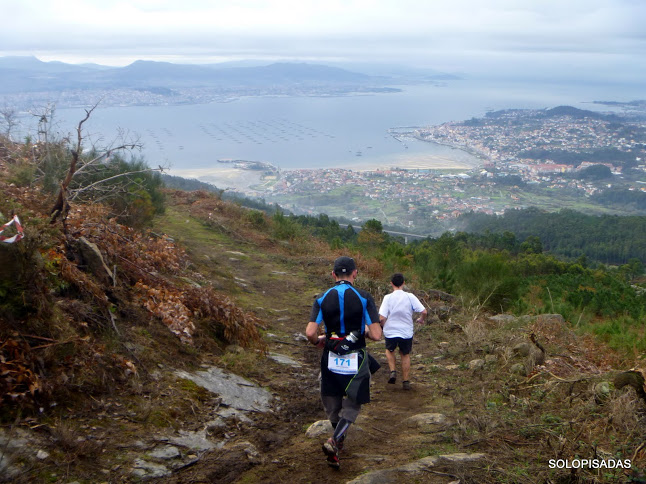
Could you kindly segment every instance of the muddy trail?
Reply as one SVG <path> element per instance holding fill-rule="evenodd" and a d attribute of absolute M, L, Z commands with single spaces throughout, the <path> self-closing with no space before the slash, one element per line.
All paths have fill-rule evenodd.
<path fill-rule="evenodd" d="M 456 424 L 457 415 L 452 394 L 461 392 L 459 388 L 451 388 L 427 371 L 428 362 L 437 359 L 450 366 L 452 360 L 444 359 L 441 347 L 433 343 L 430 329 L 419 330 L 414 343 L 412 390 L 404 391 L 400 379 L 394 384 L 387 384 L 388 370 L 382 342 L 369 345 L 370 351 L 383 366 L 373 377 L 371 390 L 372 402 L 363 407 L 360 417 L 350 429 L 341 458 L 341 470 L 328 468 L 320 446 L 329 435 L 329 430 L 311 438 L 305 431 L 314 423 L 325 419 L 318 391 L 318 371 L 320 351 L 302 341 L 288 344 L 280 342 L 284 336 L 303 333 L 303 321 L 291 321 L 280 326 L 287 335 L 274 337 L 271 332 L 269 350 L 273 354 L 286 355 L 303 366 L 296 368 L 273 363 L 268 366 L 264 377 L 255 380 L 275 394 L 274 409 L 270 414 L 258 414 L 253 417 L 253 424 L 241 432 L 240 439 L 252 442 L 262 456 L 253 463 L 241 450 L 205 456 L 194 468 L 178 475 L 168 482 L 347 482 L 374 470 L 395 468 L 429 455 L 461 452 L 445 431 Z M 396 473 L 383 482 L 453 482 L 464 476 L 465 466 L 447 463 L 415 474 L 413 481 L 409 472 Z M 425 423 L 417 423 L 411 418 L 426 414 L 435 414 Z"/>
<path fill-rule="evenodd" d="M 288 243 L 277 244 L 242 236 L 232 231 L 175 217 L 171 211 L 161 225 L 166 232 L 184 235 L 181 241 L 205 274 L 266 323 L 264 335 L 269 355 L 281 355 L 293 359 L 293 365 L 235 349 L 216 362 L 266 388 L 275 396 L 271 412 L 253 415 L 251 424 L 239 424 L 226 435 L 229 441 L 221 451 L 204 454 L 195 465 L 176 471 L 163 482 L 250 482 L 457 483 L 643 482 L 643 446 L 637 446 L 641 424 L 638 416 L 645 406 L 632 389 L 599 394 L 599 388 L 607 388 L 613 370 L 601 360 L 606 352 L 588 339 L 578 337 L 560 315 L 525 316 L 493 315 L 461 306 L 444 292 L 414 289 L 429 311 L 428 323 L 416 330 L 411 358 L 412 391 L 403 390 L 400 379 L 393 385 L 386 383 L 389 375 L 383 342 L 368 342 L 369 351 L 383 366 L 373 377 L 371 388 L 372 402 L 364 406 L 359 418 L 349 431 L 338 471 L 328 467 L 321 447 L 330 431 L 312 435 L 311 425 L 326 418 L 317 391 L 320 351 L 305 342 L 303 335 L 314 297 L 333 283 L 330 275 L 333 259 L 341 254 L 322 249 L 321 256 L 303 255 Z M 612 463 L 612 456 L 633 457 L 633 469 L 576 469 L 551 466 L 553 460 L 595 455 Z M 380 282 L 363 275 L 360 266 L 358 286 L 371 291 L 378 305 L 388 289 L 387 276 Z"/>
<path fill-rule="evenodd" d="M 464 388 L 449 385 L 439 378 L 440 372 L 457 372 L 460 364 L 469 362 L 449 355 L 449 349 L 460 347 L 461 331 L 447 316 L 454 309 L 441 300 L 430 301 L 431 323 L 418 329 L 415 335 L 411 369 L 412 390 L 402 389 L 401 370 L 396 384 L 387 384 L 389 373 L 383 341 L 368 343 L 369 352 L 383 365 L 372 377 L 371 402 L 364 406 L 357 422 L 350 428 L 341 459 L 341 470 L 335 470 L 327 466 L 321 446 L 330 434 L 326 432 L 315 437 L 306 436 L 306 431 L 314 423 L 325 419 L 318 388 L 318 370 L 321 351 L 305 342 L 303 335 L 314 296 L 332 284 L 330 272 L 333 259 L 321 257 L 317 260 L 284 255 L 282 251 L 259 250 L 257 243 L 222 234 L 213 235 L 191 221 L 177 220 L 170 214 L 161 226 L 168 232 L 173 233 L 175 219 L 184 234 L 181 241 L 194 260 L 201 260 L 200 271 L 211 275 L 215 283 L 238 295 L 236 299 L 263 319 L 267 325 L 265 337 L 270 355 L 283 355 L 294 360 L 294 366 L 279 363 L 272 359 L 258 359 L 236 348 L 232 368 L 270 391 L 275 397 L 271 413 L 253 415 L 253 425 L 237 429 L 235 438 L 252 443 L 260 455 L 250 459 L 243 449 L 227 444 L 230 451 L 210 453 L 201 458 L 198 463 L 169 477 L 168 482 L 328 482 L 349 481 L 374 470 L 395 468 L 430 455 L 462 452 L 444 431 L 456 424 L 456 409 L 453 397 L 464 392 Z M 454 464 L 448 461 L 432 469 L 414 473 L 416 482 L 453 482 L 472 464 Z M 419 423 L 410 419 L 423 414 L 436 414 L 438 421 Z M 411 473 L 402 473 L 401 482 L 411 482 Z M 374 295 L 378 304 L 381 295 Z"/>

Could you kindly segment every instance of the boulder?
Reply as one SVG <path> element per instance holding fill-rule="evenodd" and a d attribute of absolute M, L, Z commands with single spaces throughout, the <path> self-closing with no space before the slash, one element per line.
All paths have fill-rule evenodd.
<path fill-rule="evenodd" d="M 485 358 L 485 363 L 488 364 L 492 364 L 497 362 L 497 356 L 495 355 L 486 355 Z"/>
<path fill-rule="evenodd" d="M 609 382 L 603 381 L 598 383 L 594 387 L 594 393 L 595 401 L 600 404 L 607 400 L 610 395 L 611 391 Z"/>
<path fill-rule="evenodd" d="M 555 323 L 560 324 L 564 324 L 566 319 L 560 314 L 542 314 L 536 316 L 535 319 L 536 323 L 543 324 Z"/>
<path fill-rule="evenodd" d="M 483 369 L 485 365 L 485 360 L 483 359 L 475 359 L 470 361 L 468 365 L 470 369 L 475 371 Z"/>
<path fill-rule="evenodd" d="M 84 265 L 86 266 L 88 272 L 94 275 L 99 280 L 104 283 L 113 282 L 113 276 L 112 272 L 107 266 L 97 245 L 91 242 L 82 236 L 78 240 L 78 249 Z"/>
<path fill-rule="evenodd" d="M 531 346 L 528 342 L 523 342 L 518 344 L 513 347 L 513 352 L 514 354 L 522 357 L 526 357 L 530 355 L 531 351 Z"/>
<path fill-rule="evenodd" d="M 526 376 L 527 372 L 525 365 L 521 363 L 517 363 L 513 365 L 512 365 L 510 369 L 511 373 L 514 374 L 522 376 Z"/>
<path fill-rule="evenodd" d="M 498 315 L 490 316 L 488 319 L 495 322 L 503 324 L 511 323 L 516 321 L 518 319 L 514 316 L 509 314 L 496 314 Z"/>
<path fill-rule="evenodd" d="M 316 438 L 329 435 L 333 433 L 333 428 L 329 420 L 320 420 L 313 423 L 306 431 L 306 436 L 309 438 Z"/>

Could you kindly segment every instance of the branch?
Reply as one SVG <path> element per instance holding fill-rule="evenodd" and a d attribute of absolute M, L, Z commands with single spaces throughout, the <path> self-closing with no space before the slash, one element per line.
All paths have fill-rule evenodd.
<path fill-rule="evenodd" d="M 50 223 L 53 223 L 61 215 L 65 213 L 67 202 L 66 197 L 67 189 L 76 171 L 76 168 L 82 147 L 82 126 L 89 118 L 91 114 L 98 105 L 98 101 L 93 107 L 86 111 L 86 117 L 80 121 L 77 128 L 77 143 L 76 150 L 72 150 L 72 159 L 66 176 L 64 180 L 61 184 L 56 203 L 55 204 L 50 213 L 51 217 Z"/>
<path fill-rule="evenodd" d="M 84 170 L 89 166 L 91 166 L 95 163 L 100 160 L 108 157 L 115 151 L 128 150 L 132 150 L 136 148 L 141 148 L 141 143 L 125 143 L 121 145 L 110 149 L 105 152 L 97 156 L 93 159 L 83 164 L 76 172 L 76 174 L 80 173 Z"/>
<path fill-rule="evenodd" d="M 157 171 L 163 172 L 163 168 L 159 167 L 160 168 L 152 168 L 118 174 L 95 182 L 91 184 L 74 190 L 74 194 L 72 199 L 77 199 L 78 195 L 87 190 L 91 189 L 96 186 L 109 181 L 115 179 L 126 176 L 139 173 L 143 173 Z"/>

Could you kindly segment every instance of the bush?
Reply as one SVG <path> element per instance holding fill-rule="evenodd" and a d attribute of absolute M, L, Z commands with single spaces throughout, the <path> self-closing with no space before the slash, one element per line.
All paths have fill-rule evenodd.
<path fill-rule="evenodd" d="M 486 253 L 474 253 L 469 260 L 465 260 L 455 271 L 455 285 L 460 294 L 468 300 L 470 304 L 475 304 L 481 307 L 486 307 L 498 311 L 504 311 L 514 303 L 518 297 L 518 281 L 512 270 L 508 257 L 500 253 Z"/>
<path fill-rule="evenodd" d="M 262 229 L 266 228 L 268 224 L 266 217 L 264 213 L 258 210 L 252 209 L 247 212 L 246 217 L 253 227 L 257 229 Z"/>
<path fill-rule="evenodd" d="M 280 240 L 293 240 L 304 235 L 303 229 L 293 218 L 285 216 L 283 212 L 277 211 L 272 218 L 273 224 L 273 236 Z"/>

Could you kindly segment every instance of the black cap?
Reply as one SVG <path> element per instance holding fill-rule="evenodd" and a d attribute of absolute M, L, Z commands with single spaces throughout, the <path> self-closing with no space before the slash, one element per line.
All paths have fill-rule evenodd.
<path fill-rule="evenodd" d="M 343 256 L 336 259 L 334 263 L 334 273 L 338 275 L 345 274 L 350 274 L 356 269 L 355 260 L 347 256 Z"/>

